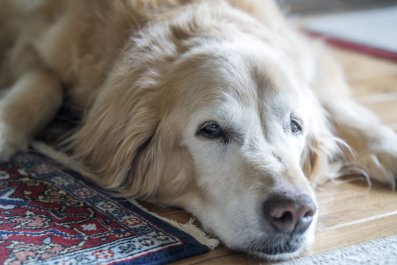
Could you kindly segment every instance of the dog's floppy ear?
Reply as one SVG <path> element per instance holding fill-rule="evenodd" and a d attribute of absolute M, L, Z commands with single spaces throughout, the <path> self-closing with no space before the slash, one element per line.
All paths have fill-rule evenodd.
<path fill-rule="evenodd" d="M 346 145 L 343 141 L 334 135 L 331 130 L 331 125 L 326 118 L 325 114 L 321 112 L 319 107 L 316 116 L 311 123 L 313 123 L 311 131 L 307 137 L 307 144 L 302 156 L 301 162 L 302 168 L 306 176 L 310 179 L 313 184 L 322 184 L 328 180 L 340 176 L 342 166 L 337 158 L 343 155 L 341 147 Z"/>
<path fill-rule="evenodd" d="M 305 174 L 311 181 L 314 184 L 321 184 L 330 178 L 332 178 L 335 173 L 335 169 L 332 169 L 332 165 L 331 161 L 336 152 L 337 147 L 335 147 L 335 144 L 332 139 L 330 139 L 319 137 L 321 138 L 313 138 L 309 139 L 308 144 L 304 152 L 302 159 L 302 167 Z"/>
<path fill-rule="evenodd" d="M 133 186 L 134 190 L 128 195 L 137 197 L 146 196 L 156 189 L 158 182 L 154 179 L 145 179 L 146 175 L 144 171 L 149 169 L 133 170 L 134 162 L 138 160 L 145 154 L 146 158 L 154 157 L 157 151 L 156 132 L 159 122 L 159 118 L 155 108 L 152 103 L 155 91 L 148 89 L 130 87 L 135 82 L 116 82 L 109 80 L 101 89 L 82 124 L 81 128 L 68 138 L 65 142 L 72 151 L 73 159 L 82 173 L 103 187 L 108 189 L 121 190 Z M 152 151 L 146 152 L 149 147 Z M 132 176 L 132 172 L 137 173 Z"/>

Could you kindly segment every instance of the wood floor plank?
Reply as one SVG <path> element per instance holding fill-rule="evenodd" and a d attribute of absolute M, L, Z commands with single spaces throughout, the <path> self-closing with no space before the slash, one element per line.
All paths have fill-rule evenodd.
<path fill-rule="evenodd" d="M 389 236 L 397 234 L 397 213 L 387 216 L 374 219 L 366 222 L 348 226 L 346 226 L 318 233 L 317 232 L 316 238 L 316 242 L 312 248 L 312 253 L 317 253 L 334 249 L 341 248 L 349 246 L 370 240 L 383 238 Z"/>
<path fill-rule="evenodd" d="M 255 258 L 254 257 L 250 257 L 245 254 L 240 253 L 230 250 L 223 246 L 219 246 L 218 248 L 208 253 L 187 259 L 183 260 L 173 263 L 173 265 L 186 265 L 207 264 L 256 264 L 263 263 L 263 261 Z M 227 260 L 227 263 L 219 263 L 221 260 Z"/>
<path fill-rule="evenodd" d="M 353 224 L 362 225 L 367 221 L 374 220 L 378 218 L 382 218 L 386 216 L 397 214 L 397 193 L 384 186 L 373 184 L 372 187 L 369 187 L 361 181 L 360 182 L 344 183 L 338 185 L 330 183 L 323 188 L 328 189 L 329 194 L 322 194 L 317 193 L 319 204 L 319 210 L 320 214 L 317 229 L 317 233 L 320 233 L 341 227 Z M 338 190 L 338 188 L 343 188 L 343 190 Z"/>
<path fill-rule="evenodd" d="M 346 74 L 347 79 L 351 81 L 356 80 L 380 77 L 386 77 L 397 74 L 397 64 L 394 62 L 365 55 L 361 53 L 356 53 L 350 50 L 345 50 L 336 48 L 332 48 L 331 50 L 336 59 L 340 62 Z"/>
<path fill-rule="evenodd" d="M 392 124 L 396 122 L 397 120 L 397 99 L 392 99 L 394 100 L 388 100 L 380 102 L 366 103 L 364 103 L 364 105 L 375 113 L 377 114 L 381 121 L 382 121 L 387 124 Z"/>
<path fill-rule="evenodd" d="M 397 98 L 396 90 L 397 78 L 397 73 L 392 75 L 380 77 L 372 78 L 365 78 L 358 80 L 350 81 L 349 83 L 352 88 L 352 94 L 356 99 L 361 100 L 365 99 L 365 100 L 370 102 L 372 101 L 387 100 L 388 98 L 395 99 Z"/>

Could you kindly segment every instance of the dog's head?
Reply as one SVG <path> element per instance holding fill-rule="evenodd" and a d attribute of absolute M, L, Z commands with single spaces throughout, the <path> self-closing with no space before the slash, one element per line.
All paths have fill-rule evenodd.
<path fill-rule="evenodd" d="M 128 196 L 144 198 L 157 203 L 180 206 L 194 214 L 207 230 L 219 237 L 228 247 L 269 258 L 285 258 L 298 255 L 313 237 L 316 215 L 316 202 L 308 178 L 324 171 L 328 155 L 335 150 L 335 143 L 329 130 L 321 106 L 295 69 L 291 60 L 274 47 L 258 40 L 250 39 L 249 46 L 243 41 L 225 41 L 199 45 L 171 62 L 161 71 L 156 71 L 156 67 L 138 70 L 129 68 L 124 65 L 136 63 L 132 55 L 110 77 L 98 95 L 81 129 L 71 138 L 77 155 L 93 173 L 92 177 L 104 187 L 118 189 Z"/>

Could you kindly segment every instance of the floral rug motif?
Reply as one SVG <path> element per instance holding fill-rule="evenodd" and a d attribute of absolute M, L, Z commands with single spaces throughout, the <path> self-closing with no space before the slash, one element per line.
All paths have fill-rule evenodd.
<path fill-rule="evenodd" d="M 155 217 L 133 204 L 121 199 L 112 198 L 101 190 L 86 182 L 76 173 L 66 169 L 56 162 L 30 150 L 30 152 L 16 155 L 10 162 L 0 165 L 0 264 L 18 265 L 22 264 L 163 264 L 206 252 L 210 249 L 188 234 L 177 229 L 168 223 Z"/>

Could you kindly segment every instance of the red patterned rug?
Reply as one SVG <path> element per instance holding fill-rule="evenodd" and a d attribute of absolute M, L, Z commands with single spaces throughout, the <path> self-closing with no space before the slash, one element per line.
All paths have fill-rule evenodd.
<path fill-rule="evenodd" d="M 121 199 L 112 198 L 101 190 L 86 182 L 77 174 L 63 167 L 59 164 L 40 154 L 31 152 L 16 155 L 10 162 L 0 165 L 0 264 L 122 264 L 163 264 L 209 251 L 209 247 L 197 241 L 194 237 L 155 217 L 133 204 Z"/>

